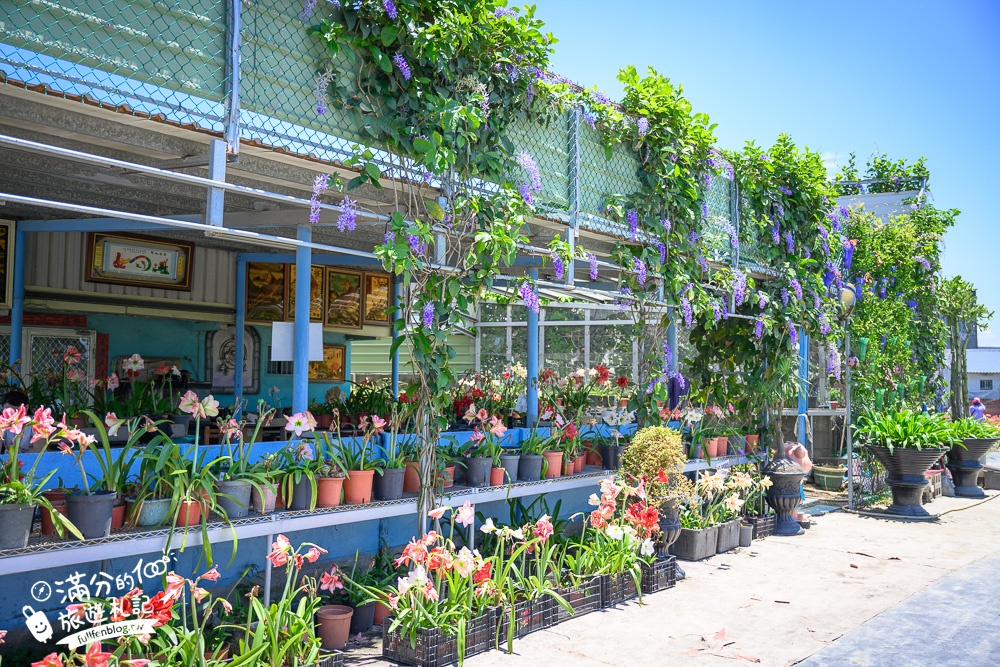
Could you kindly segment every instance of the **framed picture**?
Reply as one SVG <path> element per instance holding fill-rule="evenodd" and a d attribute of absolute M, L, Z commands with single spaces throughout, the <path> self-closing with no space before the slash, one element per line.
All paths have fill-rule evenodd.
<path fill-rule="evenodd" d="M 362 328 L 362 280 L 363 276 L 362 272 L 328 268 L 326 279 L 326 290 L 327 296 L 325 325 L 346 328 Z"/>
<path fill-rule="evenodd" d="M 326 382 L 344 382 L 346 375 L 346 345 L 324 344 L 323 353 L 323 362 L 314 361 L 309 363 L 309 381 Z"/>
<path fill-rule="evenodd" d="M 0 220 L 0 309 L 8 309 L 12 308 L 13 286 L 13 265 L 15 236 L 14 221 Z"/>
<path fill-rule="evenodd" d="M 386 325 L 390 324 L 389 309 L 391 302 L 391 278 L 388 274 L 364 272 L 364 323 Z"/>
<path fill-rule="evenodd" d="M 86 282 L 157 288 L 184 291 L 191 291 L 191 269 L 194 247 L 193 243 L 183 241 L 165 240 L 130 234 L 116 234 L 90 233 L 88 237 L 88 259 L 85 277 Z"/>
<path fill-rule="evenodd" d="M 323 266 L 311 266 L 310 304 L 310 322 L 322 322 L 324 311 L 324 287 L 325 271 Z M 294 321 L 295 309 L 296 279 L 296 265 L 290 264 L 288 268 L 288 291 L 286 321 Z"/>
<path fill-rule="evenodd" d="M 222 394 L 234 394 L 234 381 L 236 362 L 235 328 L 230 327 L 225 329 L 210 331 L 206 334 L 205 380 L 210 383 L 212 392 Z M 243 395 L 259 394 L 260 388 L 261 343 L 259 335 L 254 327 L 244 327 Z"/>
<path fill-rule="evenodd" d="M 286 265 L 278 263 L 248 263 L 247 268 L 246 305 L 246 321 L 266 322 L 284 321 L 285 303 Z"/>

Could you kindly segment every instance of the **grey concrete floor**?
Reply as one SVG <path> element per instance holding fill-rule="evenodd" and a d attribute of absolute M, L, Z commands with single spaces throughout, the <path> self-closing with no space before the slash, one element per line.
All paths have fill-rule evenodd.
<path fill-rule="evenodd" d="M 689 577 L 674 588 L 613 609 L 590 614 L 516 641 L 513 655 L 495 651 L 467 659 L 468 667 L 574 666 L 579 667 L 688 664 L 709 667 L 732 664 L 899 667 L 910 665 L 978 667 L 1000 666 L 1000 630 L 1000 504 L 994 491 L 986 502 L 941 497 L 927 507 L 942 516 L 936 522 L 905 522 L 836 512 L 815 518 L 813 527 L 800 537 L 771 538 L 698 563 L 683 563 Z M 365 665 L 388 665 L 361 648 L 352 652 Z M 960 649 L 946 643 L 953 637 L 962 643 Z"/>

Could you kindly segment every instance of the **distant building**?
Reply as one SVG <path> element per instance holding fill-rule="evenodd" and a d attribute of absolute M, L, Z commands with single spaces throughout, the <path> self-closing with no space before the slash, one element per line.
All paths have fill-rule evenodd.
<path fill-rule="evenodd" d="M 1000 399 L 1000 348 L 973 348 L 966 349 L 967 360 L 968 380 L 967 392 L 970 397 L 978 397 L 984 401 Z M 950 368 L 951 350 L 947 354 L 948 364 Z"/>

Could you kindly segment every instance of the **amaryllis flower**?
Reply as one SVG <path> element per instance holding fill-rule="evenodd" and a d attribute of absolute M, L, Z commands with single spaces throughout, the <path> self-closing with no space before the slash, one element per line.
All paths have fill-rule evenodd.
<path fill-rule="evenodd" d="M 116 390 L 120 386 L 120 382 L 119 378 L 116 373 L 112 373 L 106 380 L 106 385 L 109 390 Z"/>
<path fill-rule="evenodd" d="M 200 400 L 194 391 L 189 390 L 181 396 L 178 406 L 181 411 L 196 416 L 201 416 L 202 409 Z"/>
<path fill-rule="evenodd" d="M 80 363 L 82 356 L 78 348 L 74 346 L 69 346 L 65 351 L 63 355 L 63 362 L 67 365 L 72 365 Z"/>
<path fill-rule="evenodd" d="M 456 522 L 464 527 L 467 527 L 475 523 L 475 512 L 474 508 L 468 500 L 458 509 L 456 516 Z"/>
<path fill-rule="evenodd" d="M 497 527 L 494 523 L 492 518 L 487 518 L 486 522 L 481 526 L 480 531 L 485 534 L 489 534 L 493 533 L 497 531 Z"/>
<path fill-rule="evenodd" d="M 616 381 L 616 385 L 620 388 L 625 388 L 629 386 L 629 381 L 627 377 L 623 376 L 619 376 Z"/>
<path fill-rule="evenodd" d="M 123 368 L 126 374 L 133 377 L 138 375 L 140 371 L 144 369 L 145 364 L 143 358 L 138 354 L 134 354 L 123 362 Z"/>
<path fill-rule="evenodd" d="M 0 431 L 4 432 L 9 431 L 16 435 L 20 434 L 24 426 L 30 423 L 31 419 L 27 416 L 25 404 L 15 408 L 10 407 L 3 410 L 2 414 L 0 414 Z"/>
<path fill-rule="evenodd" d="M 208 595 L 208 591 L 204 588 L 198 587 L 192 584 L 191 589 L 191 594 L 196 602 L 200 602 L 204 600 Z"/>
<path fill-rule="evenodd" d="M 478 444 L 486 438 L 485 434 L 477 429 L 473 431 L 473 432 L 469 438 L 470 441 Z"/>
<path fill-rule="evenodd" d="M 421 564 L 425 562 L 428 553 L 427 546 L 421 540 L 413 539 L 404 549 L 400 557 L 394 561 L 397 567 L 412 564 Z"/>
<path fill-rule="evenodd" d="M 547 541 L 554 534 L 554 528 L 551 522 L 549 515 L 543 515 L 535 524 L 533 530 L 533 534 L 543 542 Z"/>
<path fill-rule="evenodd" d="M 343 580 L 339 568 L 334 565 L 329 572 L 324 572 L 321 577 L 321 582 L 320 589 L 333 593 L 337 590 L 344 588 Z"/>
<path fill-rule="evenodd" d="M 503 437 L 503 436 L 507 430 L 507 428 L 498 416 L 493 416 L 490 421 L 490 431 L 493 436 L 499 438 Z"/>
<path fill-rule="evenodd" d="M 222 605 L 224 609 L 227 614 L 232 612 L 232 606 L 230 602 L 225 598 L 221 597 L 217 599 Z"/>
<path fill-rule="evenodd" d="M 422 592 L 423 592 L 426 601 L 431 602 L 435 602 L 439 600 L 439 595 L 436 589 L 431 581 L 428 581 L 425 585 Z"/>
<path fill-rule="evenodd" d="M 655 552 L 653 540 L 650 538 L 645 539 L 640 548 L 640 555 L 644 557 L 649 557 L 653 556 Z"/>
<path fill-rule="evenodd" d="M 51 413 L 51 409 L 43 407 L 39 407 L 35 412 L 32 419 L 32 435 L 31 442 L 33 443 L 38 440 L 46 438 L 55 432 L 55 421 Z"/>
<path fill-rule="evenodd" d="M 0 630 L 0 645 L 4 644 L 4 640 L 6 635 L 8 631 L 4 630 Z"/>
<path fill-rule="evenodd" d="M 213 418 L 218 416 L 220 403 L 215 399 L 213 395 L 207 395 L 201 402 L 201 411 L 204 417 Z"/>
<path fill-rule="evenodd" d="M 57 653 L 51 653 L 39 661 L 31 663 L 31 667 L 65 667 L 63 662 Z"/>
<path fill-rule="evenodd" d="M 283 535 L 279 534 L 275 542 L 272 543 L 272 551 L 267 557 L 274 567 L 283 567 L 288 561 L 288 555 L 292 549 L 289 540 Z"/>
<path fill-rule="evenodd" d="M 166 575 L 166 581 L 167 583 L 164 592 L 165 596 L 173 600 L 179 599 L 183 593 L 187 580 L 183 577 L 173 572 L 171 572 Z"/>
<path fill-rule="evenodd" d="M 297 437 L 301 437 L 303 433 L 312 430 L 305 414 L 306 413 L 300 412 L 292 415 L 287 421 L 285 427 L 285 431 L 294 432 Z"/>
<path fill-rule="evenodd" d="M 201 575 L 200 579 L 204 579 L 213 582 L 218 580 L 221 576 L 218 571 L 217 566 L 213 566 L 210 570 Z"/>
<path fill-rule="evenodd" d="M 572 439 L 578 436 L 579 432 L 574 423 L 570 421 L 563 430 L 564 437 L 568 439 Z"/>
<path fill-rule="evenodd" d="M 321 554 L 325 554 L 328 553 L 327 550 L 317 546 L 312 546 L 306 553 L 304 557 L 308 562 L 313 563 L 317 562 Z"/>
<path fill-rule="evenodd" d="M 435 509 L 428 511 L 428 517 L 432 519 L 441 519 L 445 513 L 445 512 L 451 508 L 447 506 L 442 506 Z"/>
<path fill-rule="evenodd" d="M 469 577 L 476 569 L 476 561 L 474 553 L 466 547 L 462 547 L 462 549 L 457 553 L 452 562 L 452 569 L 460 576 L 464 578 Z"/>

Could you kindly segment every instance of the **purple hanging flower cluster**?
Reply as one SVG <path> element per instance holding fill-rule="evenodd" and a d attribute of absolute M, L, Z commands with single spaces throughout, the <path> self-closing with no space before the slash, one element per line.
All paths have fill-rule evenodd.
<path fill-rule="evenodd" d="M 821 239 L 821 248 L 825 256 L 829 257 L 830 253 L 830 249 L 826 239 Z"/>
<path fill-rule="evenodd" d="M 554 272 L 556 279 L 559 280 L 564 279 L 565 271 L 563 259 L 557 252 L 550 252 L 550 258 L 553 264 Z"/>
<path fill-rule="evenodd" d="M 530 154 L 524 151 L 522 151 L 516 154 L 515 158 L 518 163 L 527 174 L 528 179 L 519 185 L 519 191 L 524 201 L 529 205 L 533 205 L 534 198 L 534 194 L 540 193 L 542 189 L 541 175 L 538 165 Z"/>
<path fill-rule="evenodd" d="M 697 262 L 700 268 L 703 273 L 707 273 L 709 271 L 709 267 L 707 259 L 703 255 L 698 255 Z"/>
<path fill-rule="evenodd" d="M 598 276 L 598 261 L 594 253 L 591 252 L 587 254 L 587 258 L 589 263 L 590 276 L 591 280 L 597 280 Z"/>
<path fill-rule="evenodd" d="M 592 100 L 596 103 L 606 106 L 610 106 L 612 103 L 610 99 L 607 95 L 602 92 L 594 90 L 590 92 L 590 96 Z"/>
<path fill-rule="evenodd" d="M 810 293 L 813 298 L 813 308 L 818 311 L 821 307 L 822 303 L 820 296 L 814 291 L 810 291 Z"/>
<path fill-rule="evenodd" d="M 318 0 L 305 0 L 303 12 L 301 13 L 300 18 L 303 21 L 307 21 L 311 17 L 313 12 L 315 9 Z"/>
<path fill-rule="evenodd" d="M 787 230 L 783 234 L 786 244 L 786 249 L 788 253 L 794 252 L 794 248 L 795 246 L 794 241 L 794 237 L 791 231 Z"/>
<path fill-rule="evenodd" d="M 789 331 L 788 329 L 790 339 L 793 345 L 798 345 L 798 335 L 797 330 L 794 323 L 789 322 L 789 327 Z"/>
<path fill-rule="evenodd" d="M 795 278 L 790 279 L 790 285 L 798 300 L 802 300 L 803 296 L 802 286 L 800 282 Z"/>
<path fill-rule="evenodd" d="M 690 301 L 686 295 L 681 297 L 681 304 L 685 328 L 691 329 L 693 316 L 693 310 Z"/>
<path fill-rule="evenodd" d="M 638 135 L 640 137 L 645 137 L 649 129 L 649 123 L 648 119 L 644 117 L 640 117 L 636 122 Z"/>
<path fill-rule="evenodd" d="M 393 231 L 387 230 L 384 234 L 384 245 L 389 246 L 395 244 L 396 235 Z"/>
<path fill-rule="evenodd" d="M 755 320 L 754 331 L 754 335 L 756 340 L 760 340 L 763 335 L 764 323 L 763 318 L 759 317 Z"/>
<path fill-rule="evenodd" d="M 516 18 L 519 11 L 515 8 L 497 7 L 494 11 L 494 17 L 499 18 Z"/>
<path fill-rule="evenodd" d="M 322 210 L 320 205 L 319 198 L 328 189 L 329 176 L 326 174 L 318 174 L 315 178 L 312 190 L 312 195 L 310 201 L 310 210 L 309 219 L 310 223 L 315 224 L 319 222 L 320 215 Z"/>
<path fill-rule="evenodd" d="M 828 353 L 827 358 L 826 369 L 827 373 L 833 373 L 835 366 L 835 361 L 836 357 L 835 352 L 832 348 Z"/>
<path fill-rule="evenodd" d="M 745 274 L 737 268 L 733 268 L 733 274 L 734 278 L 733 285 L 733 293 L 736 306 L 742 305 L 745 299 L 746 295 L 747 280 Z"/>
<path fill-rule="evenodd" d="M 619 307 L 620 311 L 624 312 L 627 311 L 630 305 L 630 299 L 618 298 L 616 300 Z M 618 293 L 623 297 L 632 295 L 631 289 L 627 287 L 622 287 Z"/>
<path fill-rule="evenodd" d="M 829 212 L 826 216 L 830 222 L 832 227 L 835 232 L 840 232 L 842 227 L 838 212 L 836 210 Z M 825 233 L 824 236 L 825 239 Z"/>
<path fill-rule="evenodd" d="M 703 176 L 703 181 L 705 189 L 711 189 L 713 182 L 712 174 L 709 172 L 705 172 Z"/>
<path fill-rule="evenodd" d="M 337 227 L 340 232 L 353 231 L 356 229 L 357 214 L 357 203 L 346 196 L 341 203 L 341 211 L 338 216 Z"/>
<path fill-rule="evenodd" d="M 596 127 L 597 118 L 596 114 L 586 109 L 582 111 L 582 116 L 584 120 L 592 129 Z"/>
<path fill-rule="evenodd" d="M 775 202 L 775 208 L 777 213 L 777 217 L 781 218 L 785 217 L 785 210 L 783 206 L 780 202 Z"/>
<path fill-rule="evenodd" d="M 792 190 L 783 186 L 779 185 L 777 188 L 783 195 L 787 196 L 791 196 L 792 194 Z"/>
<path fill-rule="evenodd" d="M 391 20 L 396 20 L 398 17 L 398 13 L 397 9 L 392 0 L 382 0 L 382 4 L 385 11 L 388 16 Z"/>
<path fill-rule="evenodd" d="M 673 357 L 673 352 L 667 340 L 662 341 L 662 351 L 663 367 L 668 368 L 671 364 Z"/>
<path fill-rule="evenodd" d="M 709 218 L 709 206 L 707 201 L 704 199 L 701 203 L 701 208 L 702 218 Z"/>
<path fill-rule="evenodd" d="M 777 225 L 772 225 L 770 228 L 771 237 L 772 239 L 772 243 L 776 245 L 780 243 L 780 227 Z"/>
<path fill-rule="evenodd" d="M 819 315 L 818 319 L 820 326 L 820 332 L 823 336 L 831 332 L 831 327 L 827 320 L 826 313 L 822 311 Z"/>
<path fill-rule="evenodd" d="M 848 207 L 844 205 L 840 205 L 838 209 L 841 218 L 845 223 L 849 219 L 850 213 Z"/>
<path fill-rule="evenodd" d="M 666 264 L 666 245 L 661 241 L 656 241 L 655 246 L 658 250 L 660 261 L 661 266 Z"/>
<path fill-rule="evenodd" d="M 929 261 L 925 257 L 917 255 L 919 256 L 914 256 L 914 260 L 922 266 L 924 270 L 930 272 L 931 268 Z"/>
<path fill-rule="evenodd" d="M 713 300 L 713 318 L 715 323 L 717 323 L 721 320 L 722 316 L 722 303 L 718 300 Z"/>
<path fill-rule="evenodd" d="M 669 234 L 672 228 L 672 224 L 669 218 L 665 217 L 661 219 L 661 224 L 666 232 Z"/>
<path fill-rule="evenodd" d="M 626 218 L 629 228 L 629 234 L 630 240 L 634 241 L 637 237 L 639 221 L 638 212 L 631 210 L 626 213 Z"/>
<path fill-rule="evenodd" d="M 829 233 L 825 226 L 821 225 L 819 227 L 819 233 L 822 239 L 827 239 Z"/>
<path fill-rule="evenodd" d="M 758 306 L 760 310 L 764 310 L 766 306 L 767 302 L 766 298 L 763 292 L 758 292 Z"/>
<path fill-rule="evenodd" d="M 327 110 L 327 91 L 331 82 L 335 79 L 335 75 L 332 69 L 327 69 L 316 76 L 313 93 L 316 105 L 316 110 L 318 115 L 324 115 Z"/>
<path fill-rule="evenodd" d="M 424 328 L 430 330 L 433 326 L 435 310 L 435 306 L 431 301 L 423 306 L 422 315 L 422 319 Z"/>
<path fill-rule="evenodd" d="M 688 241 L 689 245 L 694 246 L 700 241 L 700 234 L 697 232 L 692 230 L 688 236 Z"/>
<path fill-rule="evenodd" d="M 537 291 L 534 285 L 530 281 L 526 280 L 521 283 L 519 290 L 519 294 L 525 306 L 532 312 L 536 314 L 539 313 L 539 300 Z"/>
<path fill-rule="evenodd" d="M 392 60 L 395 65 L 399 70 L 405 81 L 409 81 L 412 75 L 410 67 L 401 53 L 398 52 L 393 55 Z"/>
<path fill-rule="evenodd" d="M 789 293 L 787 288 L 783 287 L 782 286 L 780 294 L 783 305 L 787 307 L 789 303 L 790 297 Z"/>
<path fill-rule="evenodd" d="M 737 231 L 734 225 L 728 221 L 723 221 L 722 225 L 729 238 L 730 245 L 733 250 L 737 250 L 739 247 L 739 240 Z"/>
<path fill-rule="evenodd" d="M 636 273 L 637 279 L 637 283 L 640 287 L 645 285 L 647 277 L 647 268 L 644 262 L 640 258 L 636 257 L 634 259 L 634 270 Z"/>

